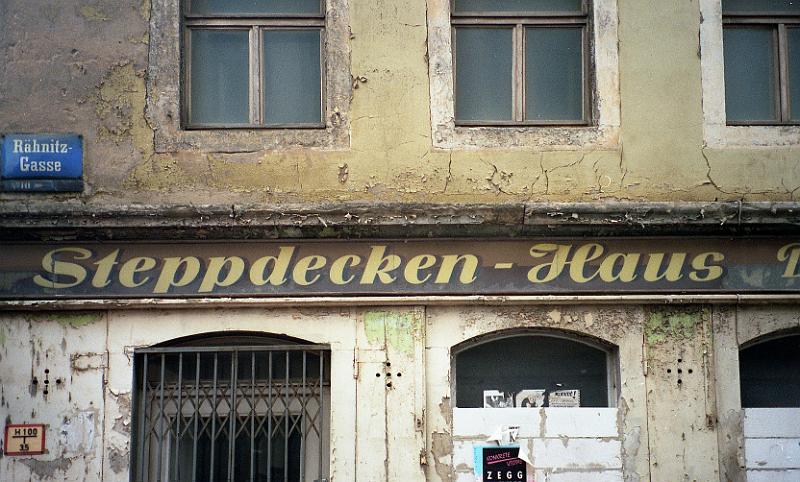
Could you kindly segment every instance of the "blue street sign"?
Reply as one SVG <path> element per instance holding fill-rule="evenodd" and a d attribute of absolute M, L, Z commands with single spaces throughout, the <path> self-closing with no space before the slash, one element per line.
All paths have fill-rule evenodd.
<path fill-rule="evenodd" d="M 0 155 L 2 162 L 2 179 L 81 179 L 83 172 L 83 151 L 82 136 L 78 135 L 48 134 L 6 134 L 3 139 L 2 148 Z"/>

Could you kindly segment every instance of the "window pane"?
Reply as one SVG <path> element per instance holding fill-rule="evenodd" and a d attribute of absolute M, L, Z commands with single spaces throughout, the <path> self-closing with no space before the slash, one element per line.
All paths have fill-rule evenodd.
<path fill-rule="evenodd" d="M 795 335 L 759 343 L 740 351 L 741 402 L 743 408 L 761 408 L 800 407 L 800 336 Z"/>
<path fill-rule="evenodd" d="M 265 124 L 295 123 L 321 123 L 320 30 L 273 30 L 263 32 L 264 120 Z"/>
<path fill-rule="evenodd" d="M 512 120 L 512 28 L 456 28 L 456 120 Z"/>
<path fill-rule="evenodd" d="M 456 403 L 458 407 L 479 408 L 484 406 L 483 394 L 484 390 L 497 390 L 512 398 L 523 390 L 545 390 L 545 406 L 549 405 L 549 396 L 555 390 L 580 390 L 580 407 L 608 407 L 609 398 L 608 385 L 608 357 L 605 351 L 585 344 L 562 338 L 532 335 L 503 338 L 470 348 L 456 355 Z"/>
<path fill-rule="evenodd" d="M 791 119 L 795 121 L 800 121 L 800 28 L 791 28 L 787 29 L 788 47 L 790 106 Z"/>
<path fill-rule="evenodd" d="M 547 13 L 560 12 L 581 13 L 582 4 L 582 0 L 455 0 L 454 5 L 454 13 L 477 12 L 526 12 Z"/>
<path fill-rule="evenodd" d="M 541 28 L 526 28 L 526 120 L 579 120 L 583 119 L 582 40 L 582 28 Z"/>
<path fill-rule="evenodd" d="M 800 1 L 796 0 L 723 0 L 722 5 L 723 13 L 748 12 L 764 11 L 771 12 L 800 12 Z"/>
<path fill-rule="evenodd" d="M 201 30 L 193 29 L 191 33 L 191 123 L 249 123 L 248 101 L 249 97 L 249 60 L 248 31 Z"/>
<path fill-rule="evenodd" d="M 777 120 L 775 82 L 774 37 L 772 28 L 736 28 L 730 27 L 724 29 L 724 59 L 726 112 L 728 121 Z"/>
<path fill-rule="evenodd" d="M 276 14 L 321 14 L 321 0 L 191 0 L 190 5 L 190 10 L 192 14 L 208 15 L 209 14 L 250 14 L 254 15 L 263 14 L 271 15 Z"/>

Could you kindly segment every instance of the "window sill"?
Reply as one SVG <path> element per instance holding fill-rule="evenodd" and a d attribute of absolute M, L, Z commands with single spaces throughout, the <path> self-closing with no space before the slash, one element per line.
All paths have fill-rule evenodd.
<path fill-rule="evenodd" d="M 789 124 L 785 125 L 762 125 L 746 124 L 742 125 L 730 124 L 705 124 L 704 135 L 707 147 L 715 148 L 736 147 L 746 148 L 773 147 L 795 147 L 800 146 L 800 125 Z"/>
<path fill-rule="evenodd" d="M 619 126 L 601 126 L 579 125 L 572 126 L 558 125 L 542 125 L 468 126 L 451 123 L 434 127 L 434 147 L 444 149 L 519 149 L 562 150 L 613 149 L 618 148 Z"/>

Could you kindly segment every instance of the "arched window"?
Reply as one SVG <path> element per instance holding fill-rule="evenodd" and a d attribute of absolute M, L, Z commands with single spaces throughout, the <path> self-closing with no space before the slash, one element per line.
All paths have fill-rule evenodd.
<path fill-rule="evenodd" d="M 616 397 L 616 376 L 613 347 L 587 338 L 549 332 L 518 332 L 484 337 L 468 341 L 453 348 L 454 394 L 456 407 L 560 406 L 603 407 L 615 406 Z"/>
<path fill-rule="evenodd" d="M 136 481 L 201 481 L 224 480 L 249 481 L 274 480 L 313 481 L 327 479 L 329 462 L 330 352 L 328 347 L 286 337 L 237 332 L 184 338 L 135 352 L 134 367 L 135 386 L 132 472 Z"/>
<path fill-rule="evenodd" d="M 740 352 L 741 403 L 743 408 L 763 408 L 800 407 L 800 333 L 774 337 L 753 343 L 742 348 Z"/>

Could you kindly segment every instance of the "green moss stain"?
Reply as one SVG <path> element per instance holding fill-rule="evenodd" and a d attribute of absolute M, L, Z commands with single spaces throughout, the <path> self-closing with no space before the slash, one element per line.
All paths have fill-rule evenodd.
<path fill-rule="evenodd" d="M 151 9 L 151 0 L 142 0 L 139 9 L 139 13 L 142 19 L 146 21 L 150 21 Z"/>
<path fill-rule="evenodd" d="M 645 334 L 648 345 L 654 345 L 662 343 L 669 339 L 690 339 L 695 336 L 697 327 L 702 325 L 708 314 L 708 310 L 704 309 L 699 311 L 691 312 L 653 312 L 648 315 L 645 327 Z"/>
<path fill-rule="evenodd" d="M 91 22 L 101 22 L 110 20 L 110 18 L 106 12 L 103 9 L 96 5 L 83 5 L 79 10 L 82 17 Z"/>
<path fill-rule="evenodd" d="M 4 327 L 0 326 L 0 346 L 4 346 L 7 340 L 7 335 Z"/>
<path fill-rule="evenodd" d="M 116 66 L 108 71 L 99 86 L 94 101 L 96 115 L 101 121 L 97 132 L 101 139 L 117 142 L 130 141 L 147 159 L 153 152 L 153 132 L 145 118 L 145 107 L 146 101 L 144 71 L 136 71 L 131 63 Z"/>
<path fill-rule="evenodd" d="M 402 312 L 370 311 L 365 314 L 365 330 L 368 342 L 372 344 L 381 345 L 385 342 L 387 347 L 391 347 L 409 355 L 413 355 L 415 348 L 415 339 L 421 336 L 422 328 L 422 317 L 420 313 L 414 312 Z"/>
<path fill-rule="evenodd" d="M 78 328 L 92 324 L 102 320 L 103 316 L 103 312 L 62 312 L 58 313 L 39 313 L 31 314 L 26 317 L 29 321 L 54 321 L 65 327 Z"/>

